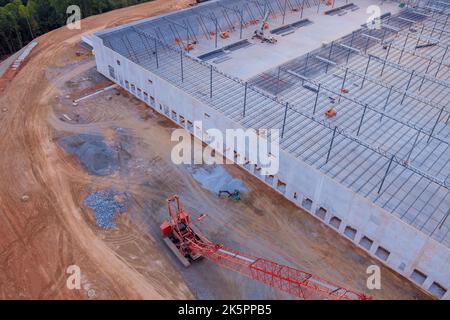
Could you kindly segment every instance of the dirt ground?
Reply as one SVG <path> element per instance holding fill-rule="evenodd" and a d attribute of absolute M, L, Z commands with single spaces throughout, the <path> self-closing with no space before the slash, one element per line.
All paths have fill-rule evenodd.
<path fill-rule="evenodd" d="M 202 260 L 185 270 L 167 250 L 159 236 L 159 225 L 166 216 L 165 199 L 172 194 L 179 194 L 186 208 L 195 214 L 208 213 L 208 217 L 196 224 L 210 239 L 247 253 L 267 258 L 305 270 L 354 290 L 367 293 L 377 299 L 428 299 L 429 295 L 382 265 L 382 289 L 369 292 L 366 286 L 366 267 L 378 263 L 364 252 L 312 217 L 299 209 L 236 166 L 226 166 L 228 173 L 244 182 L 247 189 L 239 203 L 219 198 L 196 182 L 187 168 L 174 165 L 170 159 L 170 133 L 176 126 L 121 90 L 113 89 L 81 102 L 75 107 L 71 101 L 112 84 L 95 72 L 95 63 L 89 51 L 79 46 L 80 33 L 63 28 L 41 37 L 28 62 L 0 96 L 0 110 L 8 108 L 0 114 L 0 299 L 11 299 L 261 299 L 292 298 Z M 74 157 L 66 153 L 57 142 L 61 137 L 85 133 L 102 135 L 112 147 L 125 137 L 128 141 L 127 156 L 116 173 L 102 177 L 89 175 Z M 82 32 L 101 29 L 187 6 L 192 1 L 158 0 L 82 20 Z M 91 193 L 109 188 L 128 193 L 130 200 L 128 212 L 116 217 L 117 230 L 102 230 L 96 226 L 93 211 L 83 206 L 84 199 Z M 82 290 L 69 290 L 66 285 L 67 267 L 74 264 L 80 267 L 82 275 Z"/>

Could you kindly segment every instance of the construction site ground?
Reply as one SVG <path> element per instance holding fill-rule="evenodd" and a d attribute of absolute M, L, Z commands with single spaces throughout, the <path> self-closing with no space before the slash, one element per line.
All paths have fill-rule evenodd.
<path fill-rule="evenodd" d="M 242 181 L 246 189 L 240 202 L 219 198 L 193 178 L 191 167 L 173 165 L 170 157 L 172 146 L 170 136 L 175 125 L 123 91 L 111 89 L 73 105 L 73 101 L 112 84 L 96 72 L 94 58 L 89 50 L 80 46 L 80 33 L 98 30 L 184 7 L 193 1 L 158 0 L 148 3 L 115 11 L 83 20 L 81 31 L 62 28 L 40 37 L 29 59 L 0 96 L 0 277 L 0 299 L 7 299 L 243 299 L 273 299 L 290 297 L 203 260 L 186 269 L 168 251 L 159 235 L 159 225 L 166 217 L 165 199 L 172 194 L 179 194 L 187 210 L 195 213 L 194 219 L 204 212 L 209 216 L 196 224 L 210 239 L 250 254 L 267 258 L 305 270 L 354 290 L 367 293 L 377 299 L 426 299 L 430 297 L 422 290 L 380 263 L 307 213 L 302 211 L 235 165 L 226 166 L 226 173 Z M 65 152 L 59 142 L 62 138 L 80 134 L 101 135 L 108 145 L 119 152 L 118 168 L 112 175 L 98 176 L 89 173 L 81 166 L 78 158 Z M 117 229 L 103 230 L 96 225 L 93 211 L 85 206 L 84 201 L 91 192 L 113 189 L 127 194 L 130 200 L 127 212 L 116 217 Z M 368 292 L 366 268 L 372 264 L 380 265 L 382 272 L 382 289 Z M 82 276 L 82 290 L 69 290 L 66 285 L 68 275 L 65 270 L 71 265 L 79 265 Z"/>

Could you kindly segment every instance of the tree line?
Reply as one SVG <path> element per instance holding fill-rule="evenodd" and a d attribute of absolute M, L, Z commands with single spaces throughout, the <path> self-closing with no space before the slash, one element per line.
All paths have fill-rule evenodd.
<path fill-rule="evenodd" d="M 69 5 L 76 5 L 80 6 L 82 18 L 116 9 L 148 1 L 150 0 L 0 0 L 0 57 L 9 55 L 19 50 L 33 39 L 52 30 L 60 27 L 66 24 L 68 16 L 66 12 Z"/>

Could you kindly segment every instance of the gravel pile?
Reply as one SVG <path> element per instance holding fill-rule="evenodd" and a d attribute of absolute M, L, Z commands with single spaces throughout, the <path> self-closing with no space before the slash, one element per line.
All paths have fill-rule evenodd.
<path fill-rule="evenodd" d="M 96 222 L 97 226 L 103 229 L 112 229 L 117 227 L 114 223 L 114 218 L 117 213 L 125 213 L 128 209 L 128 198 L 126 194 L 122 193 L 110 189 L 102 191 L 93 193 L 86 198 L 84 202 L 86 206 L 94 210 L 95 214 Z"/>
<path fill-rule="evenodd" d="M 246 192 L 248 191 L 244 184 L 241 180 L 234 178 L 227 172 L 223 165 L 216 165 L 194 166 L 189 165 L 185 167 L 192 175 L 195 180 L 200 183 L 202 187 L 216 194 L 220 191 L 224 190 L 232 192 L 236 190 L 242 192 Z"/>
<path fill-rule="evenodd" d="M 113 174 L 117 170 L 119 169 L 119 157 L 118 152 L 106 144 L 102 136 L 89 134 L 79 134 L 81 135 L 76 135 L 65 137 L 59 140 L 60 145 L 70 154 L 76 155 L 82 165 L 90 174 L 100 176 L 105 176 Z"/>

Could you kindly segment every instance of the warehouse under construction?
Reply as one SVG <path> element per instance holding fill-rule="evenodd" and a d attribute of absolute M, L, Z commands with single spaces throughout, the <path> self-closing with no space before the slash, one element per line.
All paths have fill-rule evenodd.
<path fill-rule="evenodd" d="M 380 261 L 440 299 L 450 299 L 450 110 L 448 106 L 450 99 L 450 0 L 411 1 L 339 0 L 212 0 L 169 14 L 142 20 L 96 33 L 90 37 L 94 49 L 98 71 L 158 112 L 208 144 L 206 130 L 237 128 L 254 130 L 259 135 L 269 132 L 261 130 L 279 129 L 280 154 L 278 174 L 261 175 L 261 165 L 245 161 L 239 165 L 299 207 L 305 210 Z M 202 128 L 195 128 L 198 121 L 202 121 Z M 241 155 L 235 150 L 233 161 Z M 227 150 L 215 150 L 224 155 Z"/>

